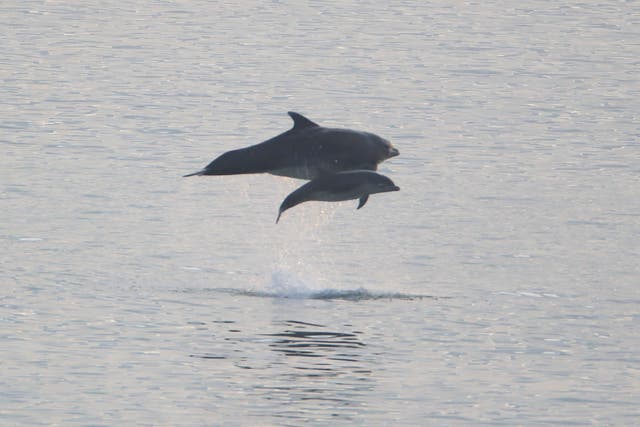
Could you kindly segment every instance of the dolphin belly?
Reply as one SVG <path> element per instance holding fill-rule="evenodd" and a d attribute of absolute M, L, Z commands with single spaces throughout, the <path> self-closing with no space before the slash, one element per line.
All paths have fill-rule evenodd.
<path fill-rule="evenodd" d="M 309 180 L 316 178 L 320 173 L 317 167 L 310 166 L 306 165 L 300 166 L 294 166 L 281 168 L 268 171 L 268 173 L 278 176 L 283 176 L 293 178 Z"/>
<path fill-rule="evenodd" d="M 359 190 L 353 189 L 355 190 L 337 192 L 331 191 L 317 191 L 313 193 L 308 195 L 307 200 L 323 201 L 328 202 L 335 202 L 351 200 L 359 199 L 365 193 Z"/>
<path fill-rule="evenodd" d="M 267 171 L 269 174 L 307 180 L 312 180 L 320 177 L 324 175 L 338 173 L 353 170 L 366 170 L 377 171 L 377 166 L 375 163 L 352 165 L 345 166 L 344 164 L 332 161 L 321 161 L 317 160 L 315 161 L 303 162 L 297 166 L 291 166 Z"/>

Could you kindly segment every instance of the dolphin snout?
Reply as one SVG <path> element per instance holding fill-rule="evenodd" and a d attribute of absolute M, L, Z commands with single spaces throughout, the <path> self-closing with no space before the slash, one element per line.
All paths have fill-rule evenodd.
<path fill-rule="evenodd" d="M 389 154 L 388 152 L 390 158 L 393 157 L 398 156 L 400 154 L 398 149 L 397 149 L 394 147 L 390 147 L 389 152 Z"/>
<path fill-rule="evenodd" d="M 393 186 L 391 189 L 391 191 L 399 191 L 400 189 L 401 188 L 397 186 Z"/>

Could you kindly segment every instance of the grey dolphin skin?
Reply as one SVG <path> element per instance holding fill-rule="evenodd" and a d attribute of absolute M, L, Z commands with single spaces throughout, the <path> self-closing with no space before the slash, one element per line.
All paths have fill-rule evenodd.
<path fill-rule="evenodd" d="M 308 182 L 287 196 L 280 206 L 276 222 L 277 224 L 283 212 L 301 203 L 308 201 L 341 201 L 359 199 L 358 209 L 364 206 L 367 201 L 370 194 L 401 190 L 389 178 L 372 171 L 362 170 L 323 175 Z"/>
<path fill-rule="evenodd" d="M 265 173 L 301 179 L 314 179 L 322 175 L 352 170 L 377 170 L 377 164 L 400 153 L 387 140 L 371 133 L 346 129 L 339 129 L 322 127 L 298 113 L 288 112 L 294 123 L 290 130 L 259 144 L 227 152 L 219 156 L 202 170 L 184 176 L 205 175 L 223 175 Z"/>

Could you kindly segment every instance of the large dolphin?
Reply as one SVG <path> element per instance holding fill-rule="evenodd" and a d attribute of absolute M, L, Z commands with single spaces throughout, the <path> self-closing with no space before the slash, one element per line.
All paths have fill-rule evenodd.
<path fill-rule="evenodd" d="M 322 127 L 298 113 L 288 112 L 294 123 L 291 129 L 277 136 L 259 144 L 227 152 L 219 156 L 202 170 L 185 176 L 202 175 L 225 175 L 259 173 L 267 173 L 301 179 L 313 179 L 325 174 L 353 170 L 377 170 L 377 165 L 388 158 L 396 156 L 400 153 L 385 139 L 371 133 L 346 129 L 339 129 Z"/>
<path fill-rule="evenodd" d="M 397 186 L 388 178 L 375 172 L 366 170 L 359 170 L 323 175 L 305 184 L 287 196 L 280 206 L 276 223 L 278 223 L 280 217 L 284 211 L 306 201 L 341 201 L 359 199 L 358 209 L 364 206 L 367 201 L 370 194 L 394 191 L 401 189 Z"/>

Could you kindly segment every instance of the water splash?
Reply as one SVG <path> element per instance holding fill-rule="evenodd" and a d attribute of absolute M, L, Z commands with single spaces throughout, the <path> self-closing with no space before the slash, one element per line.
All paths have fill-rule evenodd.
<path fill-rule="evenodd" d="M 375 300 L 405 300 L 428 299 L 437 299 L 441 297 L 421 294 L 414 294 L 398 292 L 386 292 L 370 290 L 361 287 L 353 289 L 340 289 L 323 287 L 312 281 L 302 279 L 287 271 L 277 270 L 272 273 L 270 280 L 264 287 L 264 289 L 247 289 L 225 288 L 212 289 L 213 291 L 237 295 L 266 298 L 301 299 L 328 300 L 348 300 L 352 301 Z"/>
<path fill-rule="evenodd" d="M 302 280 L 292 273 L 284 270 L 277 270 L 272 273 L 270 281 L 266 286 L 265 293 L 267 295 L 271 295 L 275 297 L 294 298 L 308 298 L 316 293 L 320 289 L 317 284 L 309 280 Z"/>

